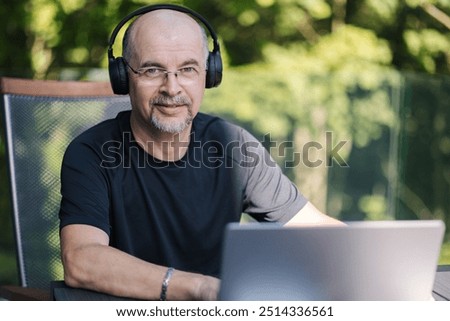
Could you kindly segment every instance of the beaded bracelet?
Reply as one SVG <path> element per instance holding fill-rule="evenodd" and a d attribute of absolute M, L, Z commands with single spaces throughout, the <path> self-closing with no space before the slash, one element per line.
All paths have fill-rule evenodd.
<path fill-rule="evenodd" d="M 174 268 L 170 267 L 169 267 L 166 273 L 162 283 L 160 298 L 160 301 L 166 301 L 167 290 L 169 283 L 170 280 L 174 270 Z"/>

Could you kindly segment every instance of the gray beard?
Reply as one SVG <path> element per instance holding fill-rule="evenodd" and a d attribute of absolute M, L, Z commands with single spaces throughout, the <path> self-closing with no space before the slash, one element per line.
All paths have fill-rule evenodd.
<path fill-rule="evenodd" d="M 167 133 L 174 134 L 178 134 L 182 132 L 191 124 L 193 119 L 192 112 L 188 109 L 188 114 L 183 121 L 161 121 L 159 118 L 154 115 L 152 115 L 151 119 L 151 123 L 154 127 L 162 132 Z"/>
<path fill-rule="evenodd" d="M 184 120 L 176 122 L 174 121 L 169 121 L 165 122 L 153 115 L 150 121 L 154 127 L 162 132 L 172 134 L 178 134 L 182 132 L 192 123 L 193 117 L 191 109 L 192 104 L 189 98 L 182 96 L 177 96 L 171 97 L 163 95 L 159 95 L 150 101 L 150 105 L 186 105 L 188 109 L 188 114 Z"/>

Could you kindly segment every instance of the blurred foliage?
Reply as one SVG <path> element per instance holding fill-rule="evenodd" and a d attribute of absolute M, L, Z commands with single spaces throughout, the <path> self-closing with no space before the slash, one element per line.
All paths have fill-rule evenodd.
<path fill-rule="evenodd" d="M 273 156 L 282 166 L 310 141 L 316 141 L 325 146 L 327 142 L 325 132 L 333 132 L 333 146 L 342 140 L 347 142 L 339 153 L 351 167 L 321 166 L 316 168 L 283 166 L 284 170 L 319 207 L 343 219 L 387 219 L 386 212 L 400 211 L 399 218 L 443 218 L 449 223 L 450 205 L 448 199 L 450 180 L 448 156 L 450 152 L 449 104 L 450 44 L 450 2 L 446 0 L 181 0 L 166 2 L 186 5 L 205 16 L 215 28 L 222 44 L 222 53 L 226 66 L 223 83 L 219 89 L 207 91 L 204 111 L 217 113 L 240 123 L 261 139 L 268 134 L 277 142 L 290 141 L 295 145 L 284 154 L 276 151 Z M 44 79 L 107 79 L 107 47 L 111 31 L 125 15 L 139 7 L 160 1 L 131 0 L 5 0 L 0 7 L 0 25 L 4 33 L 4 44 L 0 48 L 0 75 Z M 10 250 L 12 243 L 6 185 L 1 183 L 0 212 L 0 248 Z M 6 182 L 4 142 L 0 139 L 0 182 Z M 121 31 L 114 47 L 115 56 L 121 56 Z"/>
<path fill-rule="evenodd" d="M 352 57 L 370 59 L 369 55 L 399 69 L 449 74 L 449 57 L 450 2 L 446 0 L 308 0 L 231 0 L 227 1 L 213 0 L 166 1 L 186 5 L 207 17 L 220 36 L 230 66 L 244 65 L 262 61 L 266 58 L 264 53 L 268 47 L 277 46 L 291 49 L 292 55 L 302 50 L 319 53 L 331 61 L 340 64 L 334 53 L 349 54 L 347 61 Z M 118 0 L 16 0 L 3 2 L 0 8 L 0 24 L 8 41 L 0 50 L 0 73 L 4 75 L 14 75 L 38 78 L 60 78 L 62 69 L 78 68 L 77 78 L 85 76 L 90 68 L 107 67 L 106 49 L 111 31 L 126 14 L 139 7 L 160 1 L 140 0 L 126 1 Z M 371 43 L 384 43 L 373 52 L 367 50 Z M 120 52 L 120 45 L 118 40 L 116 52 Z"/>

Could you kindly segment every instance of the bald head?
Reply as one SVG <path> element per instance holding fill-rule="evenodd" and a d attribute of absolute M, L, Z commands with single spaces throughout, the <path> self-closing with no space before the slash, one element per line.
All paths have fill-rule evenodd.
<path fill-rule="evenodd" d="M 195 46 L 200 46 L 204 53 L 205 67 L 209 51 L 208 46 L 208 41 L 207 36 L 204 30 L 196 20 L 184 13 L 172 10 L 161 9 L 149 12 L 139 17 L 128 27 L 123 40 L 123 56 L 127 61 L 131 61 L 140 52 L 148 50 L 152 43 L 157 43 L 159 44 L 164 43 L 168 45 L 172 43 L 179 43 L 188 40 Z"/>

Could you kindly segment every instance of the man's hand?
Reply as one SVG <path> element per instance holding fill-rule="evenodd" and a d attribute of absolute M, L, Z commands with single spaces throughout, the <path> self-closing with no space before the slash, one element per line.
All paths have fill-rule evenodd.
<path fill-rule="evenodd" d="M 208 276 L 204 276 L 202 281 L 199 286 L 198 291 L 198 300 L 207 300 L 209 301 L 213 300 L 217 300 L 219 290 L 220 286 L 220 280 L 216 278 Z"/>
<path fill-rule="evenodd" d="M 295 226 L 318 225 L 338 225 L 345 226 L 346 224 L 323 213 L 316 208 L 312 203 L 308 202 L 291 220 L 287 222 L 285 226 Z"/>
<path fill-rule="evenodd" d="M 178 270 L 175 270 L 173 274 L 171 283 L 169 285 L 167 293 L 167 300 L 217 300 L 220 284 L 220 280 L 214 277 L 195 273 L 191 273 Z"/>

